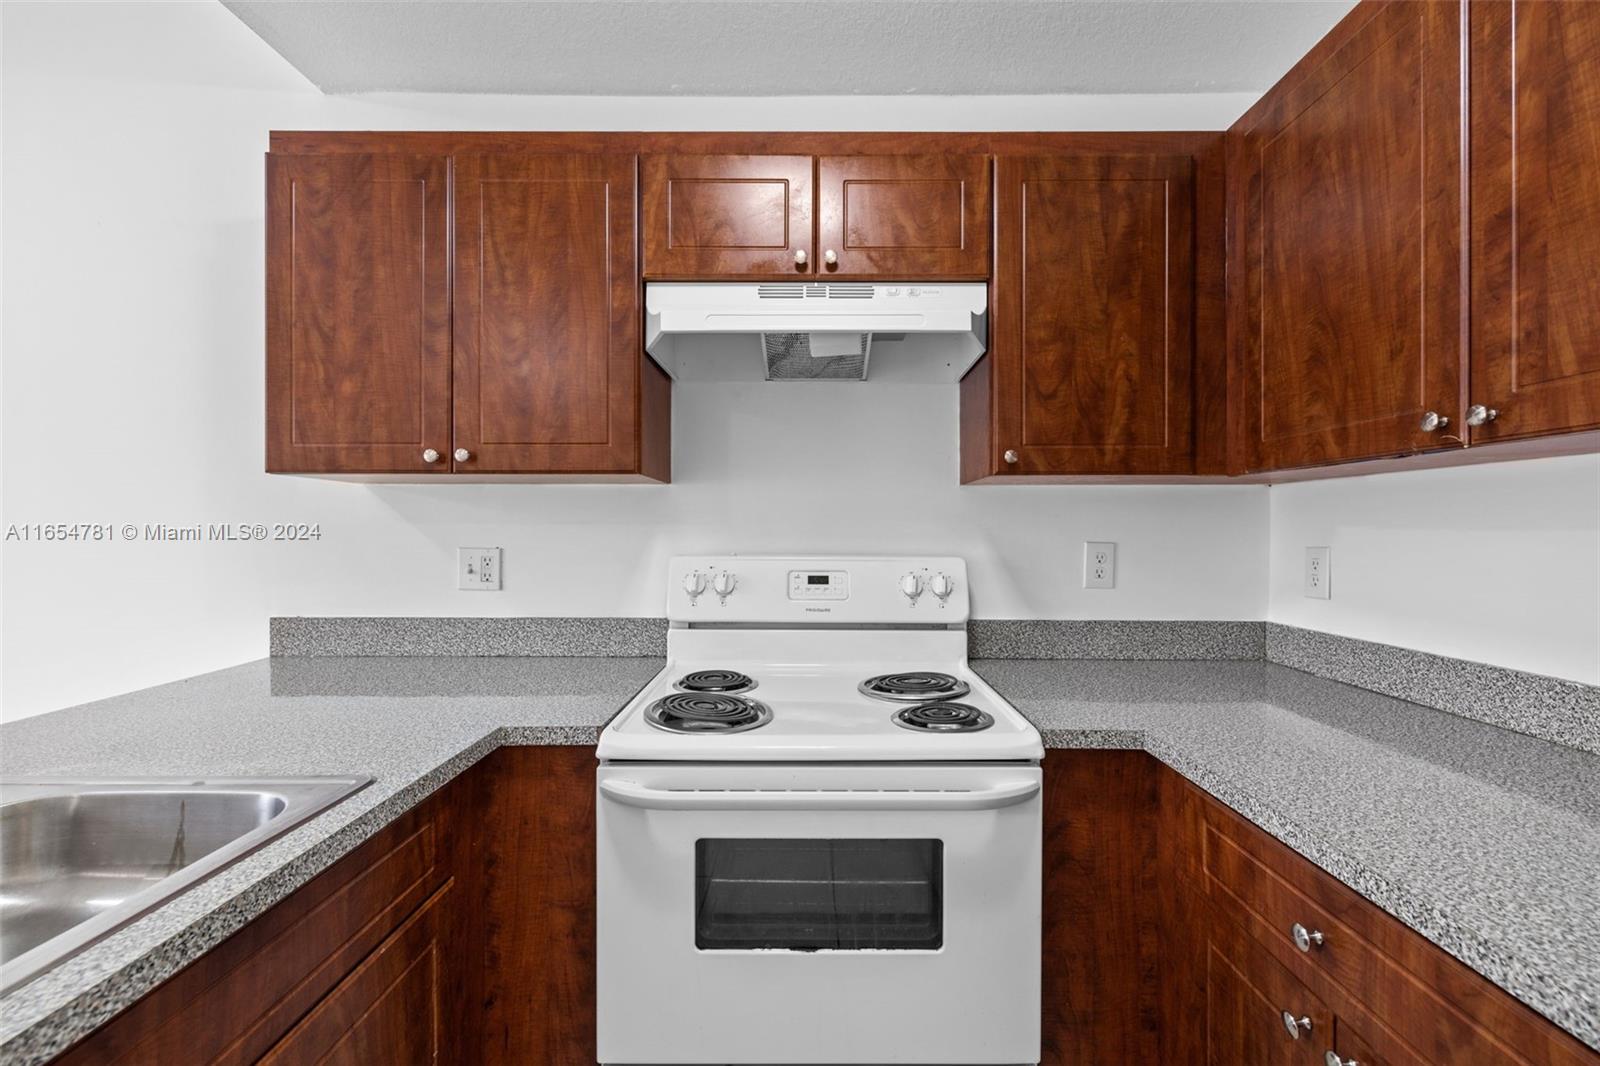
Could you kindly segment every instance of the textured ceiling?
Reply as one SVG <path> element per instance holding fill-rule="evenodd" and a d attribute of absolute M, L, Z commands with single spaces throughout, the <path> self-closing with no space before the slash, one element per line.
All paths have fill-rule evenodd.
<path fill-rule="evenodd" d="M 229 9 L 325 92 L 377 91 L 613 95 L 880 95 L 1247 92 L 1265 90 L 1353 5 L 1353 0 L 794 0 L 528 0 L 519 3 L 460 0 L 222 0 Z"/>

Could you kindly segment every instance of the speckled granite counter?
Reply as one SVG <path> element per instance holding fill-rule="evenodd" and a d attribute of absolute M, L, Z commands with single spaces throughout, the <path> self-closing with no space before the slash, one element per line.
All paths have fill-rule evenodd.
<path fill-rule="evenodd" d="M 1220 663 L 986 660 L 973 665 L 1042 730 L 1047 748 L 1142 748 L 1594 1048 L 1600 1049 L 1600 757 L 1277 666 L 1250 662 Z"/>
<path fill-rule="evenodd" d="M 0 1000 L 0 1063 L 31 1064 L 46 1060 L 296 889 L 496 747 L 505 744 L 595 744 L 600 729 L 663 664 L 655 658 L 282 658 L 263 661 L 0 726 L 0 772 L 7 776 L 267 776 L 363 773 L 375 778 L 371 785 Z"/>
<path fill-rule="evenodd" d="M 974 665 L 1041 728 L 1048 747 L 1143 748 L 1585 1041 L 1600 1046 L 1600 757 L 1261 662 L 1142 662 L 989 660 Z M 268 660 L 0 727 L 0 771 L 75 776 L 371 774 L 373 785 L 0 1000 L 0 1062 L 30 1064 L 44 1061 L 279 900 L 501 744 L 591 744 L 601 727 L 662 664 L 655 658 L 321 658 Z"/>

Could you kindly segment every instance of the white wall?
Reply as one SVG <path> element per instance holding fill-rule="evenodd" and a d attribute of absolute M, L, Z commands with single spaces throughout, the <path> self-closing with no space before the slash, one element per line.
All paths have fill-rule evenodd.
<path fill-rule="evenodd" d="M 1271 488 L 1270 620 L 1587 682 L 1600 685 L 1600 456 L 1589 455 L 1281 485 Z M 1305 546 L 1332 546 L 1331 600 L 1304 597 L 1302 574 Z"/>
<path fill-rule="evenodd" d="M 1 4 L 3 67 L 3 523 L 319 521 L 324 540 L 292 545 L 4 544 L 4 716 L 18 717 L 262 656 L 270 614 L 658 614 L 665 556 L 726 550 L 955 552 L 970 559 L 979 616 L 1271 619 L 1597 682 L 1600 459 L 1581 458 L 1273 487 L 958 487 L 956 480 L 956 395 L 953 387 L 868 385 L 687 385 L 675 389 L 674 486 L 362 486 L 262 474 L 263 153 L 269 128 L 1221 128 L 1246 108 L 1249 97 L 720 100 L 538 99 L 450 96 L 323 97 L 218 4 Z M 453 548 L 483 542 L 506 547 L 506 590 L 498 595 L 453 591 Z M 1089 538 L 1120 542 L 1118 590 L 1079 589 L 1080 542 Z M 1325 603 L 1298 596 L 1303 545 L 1334 545 L 1334 599 Z"/>
<path fill-rule="evenodd" d="M 986 616 L 1261 618 L 1265 602 L 1266 490 L 1255 487 L 959 488 L 956 473 L 956 389 L 945 385 L 688 385 L 675 390 L 674 486 L 363 486 L 262 474 L 263 164 L 269 128 L 1221 128 L 1249 105 L 1249 97 L 720 100 L 539 99 L 453 96 L 323 97 L 218 4 L 4 4 L 4 522 L 320 522 L 325 538 L 316 544 L 4 544 L 5 715 L 18 717 L 262 656 L 270 614 L 660 614 L 666 555 L 727 550 L 951 552 L 970 559 L 977 613 Z M 506 591 L 497 595 L 453 590 L 453 548 L 483 542 L 505 546 Z M 1087 593 L 1077 586 L 1083 539 L 1119 541 L 1120 588 Z"/>

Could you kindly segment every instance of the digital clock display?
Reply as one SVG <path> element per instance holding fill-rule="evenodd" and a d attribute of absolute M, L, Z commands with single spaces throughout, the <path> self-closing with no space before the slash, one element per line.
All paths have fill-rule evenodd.
<path fill-rule="evenodd" d="M 829 584 L 830 579 L 827 574 L 811 574 L 807 576 L 807 584 L 813 586 L 822 585 L 824 586 Z"/>

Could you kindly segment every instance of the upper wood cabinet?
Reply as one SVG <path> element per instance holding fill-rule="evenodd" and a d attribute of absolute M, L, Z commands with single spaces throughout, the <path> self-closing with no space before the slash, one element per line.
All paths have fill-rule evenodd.
<path fill-rule="evenodd" d="M 1600 427 L 1600 276 L 1592 264 L 1600 238 L 1600 4 L 1496 0 L 1469 4 L 1471 133 L 1472 349 L 1468 402 L 1496 411 L 1496 417 L 1470 429 L 1473 443 Z"/>
<path fill-rule="evenodd" d="M 1195 244 L 1194 160 L 1189 156 L 1066 155 L 999 158 L 997 166 L 997 259 L 988 355 L 962 382 L 962 480 L 1011 475 L 1180 474 L 1193 473 L 1193 431 Z"/>
<path fill-rule="evenodd" d="M 890 277 L 915 280 L 982 279 L 989 276 L 991 215 L 989 158 L 984 154 L 930 155 L 646 155 L 642 162 L 645 277 L 696 278 L 832 276 L 852 278 Z"/>
<path fill-rule="evenodd" d="M 644 365 L 634 223 L 635 159 L 624 155 L 475 154 L 457 157 L 455 178 L 454 449 L 458 471 L 628 474 L 639 470 L 641 391 L 651 385 L 640 376 L 656 368 Z"/>
<path fill-rule="evenodd" d="M 636 157 L 630 153 L 461 153 L 437 156 L 331 153 L 268 156 L 267 326 L 268 471 L 353 475 L 477 474 L 669 480 L 671 382 L 643 353 L 636 226 Z"/>
<path fill-rule="evenodd" d="M 897 277 L 911 280 L 957 278 L 985 279 L 990 273 L 990 162 L 987 156 L 964 155 L 869 156 L 822 156 L 818 161 L 820 274 Z"/>
<path fill-rule="evenodd" d="M 354 155 L 267 157 L 267 470 L 283 472 L 445 472 L 450 463 L 423 459 L 427 448 L 446 456 L 451 446 L 448 158 L 427 156 Z"/>
<path fill-rule="evenodd" d="M 809 274 L 813 241 L 813 159 L 805 155 L 687 155 L 659 154 L 642 157 L 643 210 L 645 273 L 654 277 Z"/>
<path fill-rule="evenodd" d="M 1400 0 L 1360 5 L 1232 129 L 1229 165 L 1229 293 L 1237 462 L 1245 470 L 1273 469 L 1400 454 L 1463 444 L 1464 303 L 1462 61 L 1459 2 L 1410 3 Z"/>

